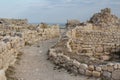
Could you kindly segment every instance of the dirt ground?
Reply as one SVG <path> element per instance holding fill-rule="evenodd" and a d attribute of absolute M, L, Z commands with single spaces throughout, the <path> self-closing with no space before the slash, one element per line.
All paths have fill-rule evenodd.
<path fill-rule="evenodd" d="M 16 72 L 14 76 L 18 78 L 18 80 L 97 80 L 92 78 L 87 77 L 80 75 L 82 76 L 76 76 L 73 74 L 69 74 L 66 70 L 62 69 L 58 70 L 54 70 L 55 65 L 54 64 L 53 65 L 51 61 L 47 60 L 47 57 L 48 49 L 55 44 L 58 40 L 59 39 L 50 39 L 52 40 L 48 40 L 40 42 L 39 42 L 31 46 L 27 46 L 22 49 L 21 48 L 21 52 L 24 54 L 21 56 L 20 64 L 15 66 L 15 72 Z"/>

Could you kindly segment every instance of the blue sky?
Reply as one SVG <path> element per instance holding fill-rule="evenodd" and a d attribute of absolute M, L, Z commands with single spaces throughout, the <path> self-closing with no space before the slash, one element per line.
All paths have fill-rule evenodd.
<path fill-rule="evenodd" d="M 44 22 L 51 23 L 65 23 L 67 19 L 79 19 L 81 21 L 85 21 L 89 19 L 93 14 L 100 11 L 100 9 L 108 7 L 112 9 L 113 14 L 118 15 L 116 16 L 120 17 L 120 0 L 1 0 L 0 3 L 0 17 L 3 18 L 27 18 L 31 24 L 32 23 Z"/>

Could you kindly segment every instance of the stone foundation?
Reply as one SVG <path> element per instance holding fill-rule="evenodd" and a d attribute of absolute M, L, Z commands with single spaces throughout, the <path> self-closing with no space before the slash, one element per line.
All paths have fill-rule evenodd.
<path fill-rule="evenodd" d="M 69 71 L 70 71 L 76 74 L 76 73 L 79 74 L 80 74 L 92 77 L 92 76 L 98 78 L 104 77 L 109 80 L 119 80 L 120 78 L 120 63 L 115 62 L 113 63 L 110 62 L 106 64 L 96 65 L 89 65 L 85 63 L 79 62 L 75 59 L 71 59 L 71 58 L 67 56 L 62 53 L 56 53 L 55 49 L 50 49 L 49 56 L 50 60 L 54 62 L 53 63 L 62 67 L 68 70 Z"/>

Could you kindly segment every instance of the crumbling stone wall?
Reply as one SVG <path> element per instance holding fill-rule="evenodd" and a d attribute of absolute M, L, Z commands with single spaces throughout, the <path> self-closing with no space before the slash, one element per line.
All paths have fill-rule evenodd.
<path fill-rule="evenodd" d="M 1 18 L 0 20 L 0 24 L 7 25 L 13 25 L 20 26 L 24 26 L 28 24 L 28 20 L 26 19 L 13 19 Z"/>
<path fill-rule="evenodd" d="M 113 26 L 114 25 L 119 26 L 120 24 L 120 19 L 116 16 L 111 13 L 111 9 L 109 8 L 104 8 L 106 9 L 102 9 L 101 12 L 94 14 L 89 21 L 90 22 L 98 26 L 105 27 Z"/>
<path fill-rule="evenodd" d="M 58 52 L 56 48 L 52 49 L 50 49 L 49 54 L 49 59 L 55 64 L 62 68 L 62 67 L 66 69 L 70 72 L 72 72 L 76 74 L 84 75 L 92 77 L 101 78 L 105 79 L 106 80 L 119 80 L 120 78 L 120 63 L 116 62 L 115 63 L 109 62 L 105 64 L 106 63 L 102 64 L 98 64 L 100 65 L 94 64 L 87 64 L 83 62 L 81 62 L 75 59 L 73 59 L 70 57 L 64 54 L 65 53 Z"/>
<path fill-rule="evenodd" d="M 77 52 L 78 54 L 80 53 L 84 53 L 88 55 L 92 55 L 96 56 L 97 54 L 97 58 L 99 58 L 100 60 L 103 55 L 107 56 L 107 59 L 104 60 L 106 60 L 110 59 L 109 55 L 106 55 L 106 53 L 109 54 L 115 51 L 115 52 L 120 50 L 120 19 L 114 15 L 111 14 L 111 10 L 108 8 L 104 8 L 106 9 L 102 9 L 100 13 L 98 13 L 94 14 L 92 18 L 90 19 L 89 23 L 86 23 L 86 25 L 77 26 L 77 27 L 71 30 L 69 30 L 67 34 L 68 34 L 69 40 L 67 43 L 70 50 L 72 51 L 72 50 Z"/>
<path fill-rule="evenodd" d="M 120 19 L 114 15 L 112 15 L 110 9 L 108 8 L 101 10 L 101 12 L 96 14 L 91 18 L 89 22 L 87 22 L 83 25 L 79 25 L 72 29 L 70 29 L 66 32 L 64 36 L 62 36 L 60 40 L 55 46 L 50 49 L 49 54 L 49 59 L 54 63 L 59 66 L 64 68 L 71 72 L 75 73 L 76 74 L 80 74 L 88 76 L 93 76 L 99 78 L 105 78 L 105 80 L 120 80 L 120 58 L 119 54 L 120 50 Z M 114 56 L 116 60 L 117 59 L 119 60 L 117 61 L 111 61 Z M 112 55 L 115 53 L 117 53 L 117 55 Z"/>
<path fill-rule="evenodd" d="M 19 49 L 24 46 L 24 42 L 21 38 L 17 37 L 14 37 L 7 36 L 3 37 L 0 41 L 0 46 L 1 44 L 0 49 L 0 72 L 3 72 L 1 73 L 0 74 L 0 79 L 2 80 L 6 80 L 5 73 L 5 72 L 8 68 L 9 66 L 13 66 L 16 60 L 17 56 L 19 52 Z"/>
<path fill-rule="evenodd" d="M 101 57 L 107 53 L 108 54 L 109 54 L 113 51 L 119 50 L 120 48 L 120 33 L 116 32 L 106 32 L 102 31 L 88 30 L 81 30 L 81 28 L 80 27 L 76 27 L 76 28 L 68 32 L 69 33 L 68 36 L 70 38 L 68 42 L 68 46 L 72 49 L 69 50 L 74 51 L 79 54 L 92 55 L 90 56 L 94 55 L 94 56 L 96 55 L 100 57 Z M 90 26 L 86 26 L 84 27 L 88 27 Z"/>
<path fill-rule="evenodd" d="M 6 19 L 1 20 L 5 22 L 0 25 L 3 27 L 0 27 L 0 54 L 0 79 L 5 80 L 6 80 L 5 76 L 5 72 L 9 66 L 14 65 L 14 64 L 16 60 L 16 58 L 19 52 L 19 49 L 23 47 L 27 44 L 32 44 L 38 41 L 41 41 L 54 38 L 59 37 L 60 33 L 59 32 L 59 26 L 54 25 L 49 27 L 43 28 L 42 28 L 38 26 L 34 26 L 27 24 L 25 19 L 25 22 L 23 19 L 23 21 L 19 20 L 15 20 L 11 19 L 12 20 Z M 9 26 L 8 24 L 4 24 L 7 23 L 9 23 Z M 24 23 L 22 22 L 24 22 L 26 23 Z"/>
<path fill-rule="evenodd" d="M 80 21 L 75 19 L 71 19 L 73 20 L 67 20 L 66 27 L 68 29 L 72 29 L 79 25 L 80 25 Z"/>
<path fill-rule="evenodd" d="M 13 65 L 17 56 L 18 52 L 18 48 L 19 49 L 24 46 L 24 42 L 21 38 L 17 37 L 13 37 L 8 36 L 4 37 L 0 42 L 0 46 L 1 44 L 0 49 L 0 58 L 1 64 L 0 65 L 0 69 L 2 69 L 6 70 L 7 69 L 9 65 Z"/>

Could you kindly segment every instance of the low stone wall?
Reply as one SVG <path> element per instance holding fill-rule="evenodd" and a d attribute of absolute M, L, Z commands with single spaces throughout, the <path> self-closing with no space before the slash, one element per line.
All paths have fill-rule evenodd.
<path fill-rule="evenodd" d="M 13 64 L 14 63 L 17 56 L 18 50 L 19 49 L 24 46 L 24 42 L 21 38 L 17 37 L 11 37 L 9 36 L 7 37 L 8 36 L 4 37 L 0 42 L 0 46 L 1 44 L 0 49 L 0 69 L 2 69 L 6 70 L 8 67 L 8 66 Z"/>
<path fill-rule="evenodd" d="M 28 24 L 28 20 L 26 19 L 13 19 L 1 18 L 0 20 L 0 24 L 7 25 L 13 25 L 20 26 L 24 26 Z"/>
<path fill-rule="evenodd" d="M 74 72 L 76 74 L 80 74 L 92 77 L 92 76 L 97 78 L 101 77 L 100 78 L 104 77 L 103 78 L 105 77 L 106 80 L 119 80 L 120 78 L 120 63 L 114 62 L 116 63 L 110 63 L 98 65 L 89 65 L 85 63 L 78 62 L 76 59 L 72 59 L 68 56 L 64 55 L 63 53 L 59 53 L 54 49 L 50 49 L 49 54 L 49 58 L 52 62 L 53 60 L 53 63 L 62 67 L 68 70 L 69 71 Z"/>
<path fill-rule="evenodd" d="M 24 47 L 24 45 L 25 45 L 23 40 L 21 38 L 17 37 L 15 37 L 5 36 L 5 38 L 4 36 L 2 40 L 1 38 L 0 45 L 1 45 L 0 48 L 0 73 L 2 70 L 2 73 L 0 75 L 0 80 L 6 80 L 5 76 L 5 72 L 8 68 L 9 66 L 13 66 L 16 60 L 17 54 L 19 53 L 19 49 L 22 47 Z"/>

